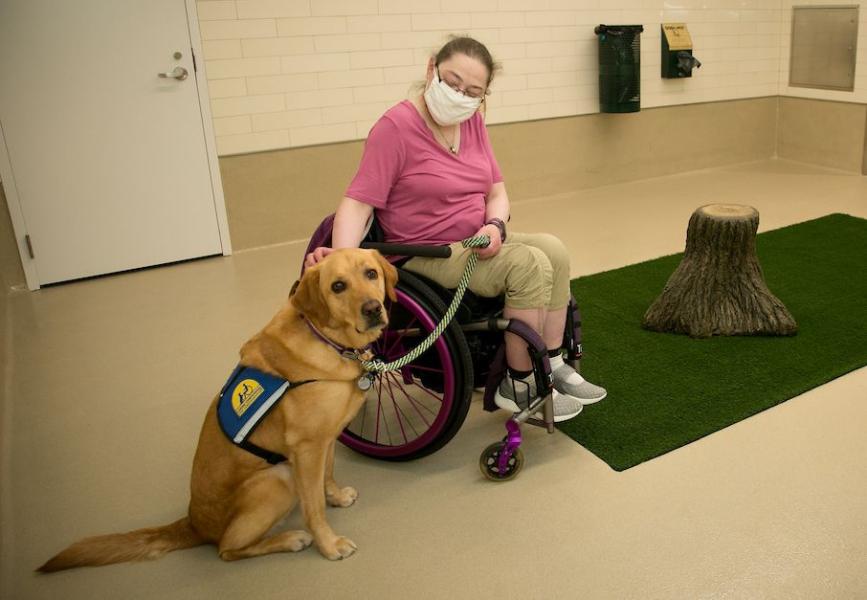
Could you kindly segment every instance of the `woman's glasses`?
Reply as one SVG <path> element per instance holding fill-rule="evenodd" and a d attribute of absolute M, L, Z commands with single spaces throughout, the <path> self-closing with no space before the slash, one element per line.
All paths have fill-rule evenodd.
<path fill-rule="evenodd" d="M 469 98 L 476 99 L 481 99 L 486 95 L 487 91 L 479 86 L 473 86 L 461 87 L 461 82 L 459 76 L 449 71 L 442 73 L 437 68 L 437 73 L 440 80 L 444 82 L 455 91 Z"/>

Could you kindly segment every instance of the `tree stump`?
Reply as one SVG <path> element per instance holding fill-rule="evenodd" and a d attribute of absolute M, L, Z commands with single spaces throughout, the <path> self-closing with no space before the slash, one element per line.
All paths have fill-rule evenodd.
<path fill-rule="evenodd" d="M 643 327 L 654 331 L 680 333 L 699 338 L 721 335 L 795 335 L 798 326 L 789 310 L 768 290 L 756 253 L 755 240 L 759 219 L 757 210 L 746 205 L 713 204 L 701 207 L 692 214 L 688 227 L 685 253 L 681 262 L 666 284 L 662 292 L 644 315 Z"/>

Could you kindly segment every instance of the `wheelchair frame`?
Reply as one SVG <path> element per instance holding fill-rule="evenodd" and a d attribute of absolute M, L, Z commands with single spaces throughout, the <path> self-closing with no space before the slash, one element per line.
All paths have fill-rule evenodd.
<path fill-rule="evenodd" d="M 352 430 L 354 422 L 350 424 L 340 437 L 341 442 L 362 454 L 386 460 L 410 460 L 431 454 L 443 446 L 457 433 L 467 414 L 474 387 L 484 386 L 484 410 L 498 410 L 493 397 L 506 370 L 504 333 L 514 333 L 526 343 L 540 397 L 524 410 L 506 420 L 506 434 L 503 439 L 488 446 L 480 455 L 479 466 L 486 478 L 497 481 L 509 480 L 518 474 L 524 463 L 520 425 L 524 423 L 545 428 L 551 434 L 554 430 L 552 390 L 553 383 L 546 345 L 540 335 L 524 322 L 502 318 L 502 301 L 494 307 L 495 299 L 481 299 L 468 291 L 458 313 L 443 334 L 445 341 L 437 350 L 444 359 L 447 346 L 449 355 L 458 354 L 455 361 L 465 361 L 456 365 L 463 372 L 456 374 L 444 374 L 444 384 L 453 385 L 458 405 L 446 407 L 445 423 L 440 422 L 434 438 L 420 446 L 406 443 L 407 452 L 400 452 L 401 446 L 383 446 L 381 450 L 363 438 L 364 420 L 368 407 L 362 407 L 361 435 Z M 399 267 L 398 310 L 419 311 L 422 307 L 431 318 L 413 327 L 391 336 L 393 322 L 385 331 L 377 352 L 389 352 L 397 348 L 403 350 L 402 341 L 410 329 L 419 336 L 423 327 L 430 328 L 441 320 L 453 293 L 432 281 Z M 387 385 L 405 441 L 406 436 L 400 410 L 390 388 L 393 382 L 402 391 L 417 380 L 436 379 L 430 372 L 436 370 L 419 364 L 431 359 L 431 349 L 395 374 L 378 374 L 379 387 L 367 392 L 380 395 L 376 418 L 376 440 L 378 444 L 383 387 Z M 449 246 L 413 246 L 381 243 L 382 235 L 374 221 L 361 245 L 401 259 L 417 256 L 447 257 L 451 254 Z M 580 313 L 574 298 L 570 298 L 563 339 L 564 359 L 578 371 L 582 354 Z M 332 214 L 322 222 L 311 238 L 307 252 L 319 246 L 331 246 Z M 499 337 L 495 351 L 490 355 L 491 343 L 478 342 L 476 337 L 493 334 Z M 459 390 L 455 378 L 468 377 Z M 469 351 L 468 341 L 477 351 L 474 357 Z M 533 417 L 541 408 L 543 419 Z M 419 441 L 427 431 L 413 439 Z M 482 365 L 489 365 L 486 373 Z M 391 360 L 395 356 L 382 356 Z"/>

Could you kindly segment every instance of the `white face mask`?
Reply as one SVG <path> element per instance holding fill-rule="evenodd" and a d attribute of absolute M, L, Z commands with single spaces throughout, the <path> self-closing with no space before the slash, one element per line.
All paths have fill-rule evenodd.
<path fill-rule="evenodd" d="M 439 126 L 451 126 L 467 120 L 477 111 L 481 104 L 482 98 L 471 98 L 453 89 L 447 84 L 439 79 L 437 69 L 434 67 L 434 77 L 424 94 L 424 99 L 431 115 Z"/>

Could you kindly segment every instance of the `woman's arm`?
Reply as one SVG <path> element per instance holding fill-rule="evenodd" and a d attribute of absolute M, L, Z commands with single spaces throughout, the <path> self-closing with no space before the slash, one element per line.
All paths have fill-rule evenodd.
<path fill-rule="evenodd" d="M 509 201 L 504 182 L 501 181 L 492 185 L 491 190 L 486 200 L 486 221 L 496 218 L 506 223 L 509 219 L 510 211 Z M 500 235 L 500 230 L 495 224 L 485 224 L 475 235 L 487 235 L 492 239 L 489 247 L 478 249 L 476 251 L 480 259 L 486 259 L 496 255 L 499 251 L 503 242 Z"/>
<path fill-rule="evenodd" d="M 510 214 L 510 205 L 504 182 L 501 181 L 492 185 L 491 190 L 486 201 L 486 221 L 495 218 L 501 219 L 504 223 L 508 222 Z"/>
<path fill-rule="evenodd" d="M 332 248 L 349 248 L 358 247 L 364 234 L 365 227 L 373 212 L 373 206 L 348 197 L 344 197 L 338 207 L 335 216 L 332 237 Z"/>
<path fill-rule="evenodd" d="M 373 211 L 373 207 L 345 196 L 336 209 L 332 232 L 332 247 L 319 247 L 305 257 L 305 267 L 312 267 L 335 249 L 340 248 L 349 248 L 358 247 L 364 234 L 365 227 Z"/>

